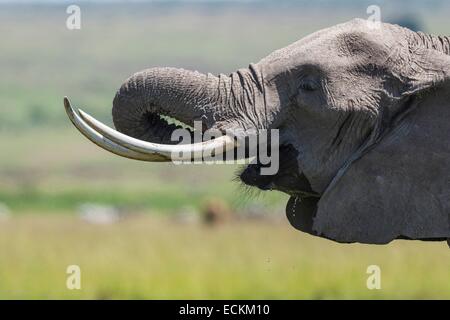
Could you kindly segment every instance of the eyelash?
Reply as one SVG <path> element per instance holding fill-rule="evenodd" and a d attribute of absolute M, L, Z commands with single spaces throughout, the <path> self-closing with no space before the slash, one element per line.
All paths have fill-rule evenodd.
<path fill-rule="evenodd" d="M 318 87 L 314 82 L 310 81 L 305 81 L 307 82 L 303 82 L 300 86 L 300 88 L 306 91 L 315 91 L 317 88 Z"/>

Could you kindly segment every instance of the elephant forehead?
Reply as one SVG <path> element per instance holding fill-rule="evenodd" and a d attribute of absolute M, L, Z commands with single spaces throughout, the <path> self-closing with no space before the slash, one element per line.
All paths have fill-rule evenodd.
<path fill-rule="evenodd" d="M 374 56 L 389 54 L 388 50 L 397 44 L 400 44 L 403 38 L 394 36 L 398 33 L 404 32 L 403 28 L 387 24 L 380 23 L 378 27 L 371 26 L 369 21 L 356 19 L 349 22 L 319 31 L 299 40 L 288 46 L 274 52 L 260 61 L 261 64 L 282 65 L 287 66 L 300 63 L 339 63 L 339 57 L 345 58 L 340 62 L 345 62 L 347 58 L 366 57 L 374 59 Z"/>
<path fill-rule="evenodd" d="M 314 33 L 313 34 L 295 42 L 288 46 L 281 49 L 275 51 L 259 62 L 262 63 L 276 63 L 278 62 L 285 63 L 294 59 L 300 57 L 306 58 L 310 58 L 316 55 L 318 50 L 332 50 L 333 39 L 337 36 L 335 35 L 336 31 L 331 28 Z"/>

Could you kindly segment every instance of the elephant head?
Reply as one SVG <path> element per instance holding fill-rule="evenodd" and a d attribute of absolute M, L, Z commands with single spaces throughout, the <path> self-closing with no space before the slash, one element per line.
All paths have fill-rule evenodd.
<path fill-rule="evenodd" d="M 200 150 L 211 148 L 225 152 L 235 147 L 236 141 L 224 133 L 228 130 L 240 131 L 278 129 L 280 164 L 277 174 L 267 176 L 261 174 L 262 165 L 257 161 L 249 165 L 239 176 L 244 183 L 262 189 L 278 190 L 292 195 L 285 211 L 290 222 L 296 229 L 340 242 L 385 243 L 398 238 L 430 240 L 443 240 L 450 237 L 450 89 L 448 81 L 450 73 L 450 38 L 417 33 L 399 26 L 356 19 L 315 33 L 271 54 L 257 63 L 228 75 L 214 75 L 170 68 L 154 68 L 137 73 L 128 79 L 117 92 L 112 111 L 116 131 L 107 127 L 83 112 L 76 113 L 65 99 L 66 109 L 72 121 L 83 134 L 100 146 L 122 156 L 147 161 L 169 161 L 168 152 L 188 147 Z M 169 138 L 178 125 L 168 123 L 163 116 L 169 116 L 188 125 L 201 120 L 202 130 L 215 129 L 224 134 L 214 140 L 189 146 L 176 144 Z"/>

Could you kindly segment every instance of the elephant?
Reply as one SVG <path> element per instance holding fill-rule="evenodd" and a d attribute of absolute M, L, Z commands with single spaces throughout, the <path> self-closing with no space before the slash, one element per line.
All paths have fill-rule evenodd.
<path fill-rule="evenodd" d="M 286 207 L 287 218 L 293 227 L 306 233 L 341 243 L 386 244 L 396 239 L 446 241 L 450 236 L 450 38 L 413 31 L 393 24 L 354 19 L 319 31 L 270 54 L 258 62 L 227 75 L 215 75 L 175 68 L 160 67 L 143 70 L 129 77 L 115 94 L 112 110 L 115 131 L 81 110 L 74 110 L 66 97 L 64 101 L 66 111 L 73 124 L 88 138 L 102 148 L 124 157 L 147 161 L 170 161 L 168 153 L 188 147 L 201 150 L 219 146 L 224 154 L 235 147 L 236 140 L 225 133 L 229 130 L 261 132 L 265 130 L 279 130 L 279 170 L 273 175 L 261 175 L 262 164 L 256 158 L 238 176 L 249 187 L 286 192 L 290 197 Z M 191 127 L 194 121 L 201 121 L 202 131 L 213 129 L 223 134 L 212 141 L 185 145 L 172 141 L 171 134 L 180 125 L 167 122 L 167 116 Z"/>

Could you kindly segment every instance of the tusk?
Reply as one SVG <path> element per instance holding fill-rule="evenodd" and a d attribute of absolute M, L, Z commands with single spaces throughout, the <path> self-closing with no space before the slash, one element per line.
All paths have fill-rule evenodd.
<path fill-rule="evenodd" d="M 121 133 L 107 126 L 81 110 L 78 110 L 81 117 L 85 122 L 103 136 L 121 146 L 142 154 L 154 154 L 171 159 L 182 160 L 193 160 L 200 159 L 204 156 L 210 156 L 219 155 L 227 151 L 235 148 L 237 143 L 235 143 L 234 138 L 226 135 L 220 137 L 212 140 L 192 144 L 176 145 L 169 145 L 152 143 L 134 138 Z"/>
<path fill-rule="evenodd" d="M 75 113 L 67 97 L 64 97 L 64 104 L 66 112 L 69 118 L 75 127 L 86 137 L 91 141 L 100 147 L 108 151 L 120 156 L 132 159 L 144 161 L 159 162 L 164 162 L 171 161 L 170 158 L 163 157 L 159 155 L 155 154 L 144 154 L 125 148 L 106 138 L 97 132 L 93 129 L 81 119 L 79 115 Z"/>

